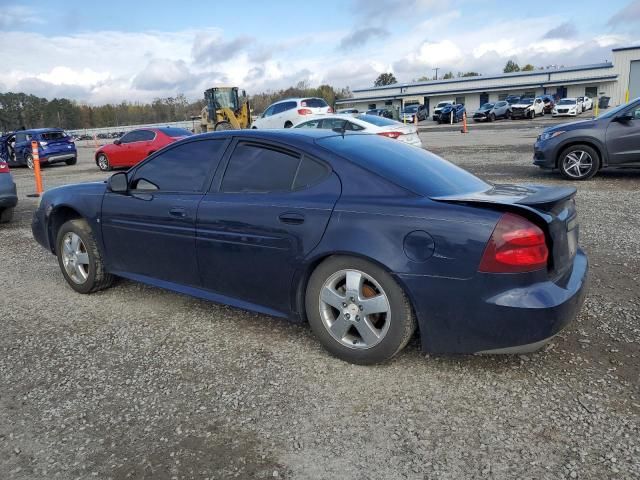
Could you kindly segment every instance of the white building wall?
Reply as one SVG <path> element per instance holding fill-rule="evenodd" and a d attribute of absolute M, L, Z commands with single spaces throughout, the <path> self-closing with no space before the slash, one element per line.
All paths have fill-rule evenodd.
<path fill-rule="evenodd" d="M 613 85 L 610 91 L 611 101 L 611 105 L 614 106 L 624 103 L 629 85 L 630 63 L 634 60 L 640 60 L 640 47 L 637 48 L 613 52 L 614 62 L 614 67 L 618 76 L 618 80 L 615 85 Z"/>

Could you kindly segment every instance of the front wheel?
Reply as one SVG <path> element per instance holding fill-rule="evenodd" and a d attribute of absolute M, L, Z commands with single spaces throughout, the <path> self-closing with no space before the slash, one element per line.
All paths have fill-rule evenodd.
<path fill-rule="evenodd" d="M 28 168 L 33 170 L 34 168 L 34 162 L 33 157 L 31 154 L 27 154 L 25 157 L 26 165 Z"/>
<path fill-rule="evenodd" d="M 65 162 L 67 166 L 72 166 L 76 164 L 77 162 L 77 157 L 72 157 L 74 158 L 68 159 Z"/>
<path fill-rule="evenodd" d="M 600 161 L 598 153 L 592 148 L 586 145 L 574 145 L 562 151 L 558 163 L 558 167 L 564 178 L 571 180 L 586 180 L 594 176 L 597 172 L 600 166 Z"/>
<path fill-rule="evenodd" d="M 321 263 L 312 274 L 306 289 L 306 314 L 312 330 L 325 348 L 336 357 L 348 362 L 360 364 L 373 364 L 389 360 L 404 348 L 415 331 L 416 323 L 410 304 L 402 289 L 388 273 L 378 266 L 359 258 L 340 256 L 333 256 Z"/>
<path fill-rule="evenodd" d="M 112 170 L 109 160 L 106 154 L 102 153 L 98 156 L 96 163 L 101 171 L 108 171 Z"/>
<path fill-rule="evenodd" d="M 221 122 L 216 123 L 214 127 L 214 131 L 222 131 L 231 130 L 234 128 L 233 127 L 229 122 L 225 121 L 221 121 Z"/>
<path fill-rule="evenodd" d="M 496 119 L 496 117 L 494 113 L 491 113 L 489 116 L 489 122 L 494 122 Z"/>
<path fill-rule="evenodd" d="M 12 208 L 6 208 L 2 210 L 0 210 L 0 223 L 9 223 L 13 218 L 14 211 L 14 207 L 10 207 Z"/>
<path fill-rule="evenodd" d="M 84 219 L 74 219 L 63 224 L 57 232 L 56 243 L 56 253 L 61 271 L 66 281 L 75 291 L 85 294 L 104 289 L 110 286 L 113 281 L 113 276 L 105 271 L 102 255 L 89 225 Z"/>

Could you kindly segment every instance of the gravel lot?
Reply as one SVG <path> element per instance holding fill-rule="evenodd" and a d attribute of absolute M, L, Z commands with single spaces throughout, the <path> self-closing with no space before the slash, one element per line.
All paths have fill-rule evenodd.
<path fill-rule="evenodd" d="M 41 249 L 31 237 L 30 220 L 37 201 L 24 197 L 34 189 L 29 170 L 14 169 L 21 198 L 13 224 L 0 226 L 0 278 L 3 284 L 0 309 L 0 479 L 99 478 L 130 479 L 249 478 L 332 479 L 515 479 L 636 479 L 640 477 L 640 171 L 608 172 L 578 186 L 577 201 L 581 219 L 581 243 L 591 256 L 591 291 L 578 320 L 541 352 L 525 356 L 424 357 L 415 341 L 393 362 L 377 367 L 357 367 L 329 357 L 312 337 L 309 327 L 193 299 L 126 281 L 98 294 L 83 297 L 66 286 L 54 257 Z M 538 128 L 472 129 L 468 135 L 435 129 L 420 133 L 428 148 L 490 181 L 566 185 L 557 175 L 539 171 L 531 165 L 532 144 Z M 45 187 L 106 178 L 91 161 L 91 149 L 83 148 L 79 165 L 44 168 Z"/>

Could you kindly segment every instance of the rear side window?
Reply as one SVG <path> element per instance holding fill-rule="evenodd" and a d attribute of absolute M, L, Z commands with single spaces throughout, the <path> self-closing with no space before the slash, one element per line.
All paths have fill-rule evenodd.
<path fill-rule="evenodd" d="M 222 192 L 244 192 L 261 193 L 290 190 L 300 162 L 300 156 L 258 145 L 246 143 L 240 143 L 236 147 L 229 161 L 221 186 Z"/>
<path fill-rule="evenodd" d="M 311 121 L 305 122 L 296 126 L 296 128 L 318 128 L 320 123 L 320 120 L 313 120 Z"/>
<path fill-rule="evenodd" d="M 296 107 L 297 103 L 294 101 L 288 101 L 290 102 L 285 102 L 275 105 L 273 114 L 276 114 L 284 112 L 292 109 Z"/>
<path fill-rule="evenodd" d="M 322 124 L 321 128 L 326 129 L 331 129 L 336 128 L 341 129 L 345 126 L 346 122 L 346 120 L 338 118 L 328 118 L 330 119 L 326 119 L 322 120 Z"/>
<path fill-rule="evenodd" d="M 301 100 L 301 107 L 317 108 L 321 108 L 328 107 L 328 106 L 327 102 L 323 99 L 319 98 L 307 98 L 309 99 L 305 99 Z"/>
<path fill-rule="evenodd" d="M 203 190 L 205 181 L 209 173 L 217 167 L 224 150 L 227 140 L 223 139 L 207 139 L 182 144 L 161 153 L 154 158 L 145 163 L 135 171 L 131 187 L 138 190 L 144 190 L 172 192 L 198 192 Z"/>
<path fill-rule="evenodd" d="M 257 193 L 284 192 L 307 187 L 317 182 L 328 174 L 329 170 L 322 164 L 306 157 L 261 145 L 249 143 L 239 143 L 235 149 L 229 161 L 221 186 L 221 191 L 229 193 Z"/>
<path fill-rule="evenodd" d="M 122 137 L 121 138 L 121 143 L 130 143 L 134 142 L 141 141 L 141 131 L 139 130 L 135 130 L 129 132 Z"/>
<path fill-rule="evenodd" d="M 138 136 L 138 141 L 149 141 L 154 139 L 155 137 L 155 132 L 148 130 L 140 130 Z"/>
<path fill-rule="evenodd" d="M 441 158 L 426 151 L 403 143 L 376 135 L 337 135 L 316 140 L 317 144 L 342 157 L 378 175 L 417 194 L 427 196 L 437 196 L 484 191 L 490 186 L 470 173 Z"/>

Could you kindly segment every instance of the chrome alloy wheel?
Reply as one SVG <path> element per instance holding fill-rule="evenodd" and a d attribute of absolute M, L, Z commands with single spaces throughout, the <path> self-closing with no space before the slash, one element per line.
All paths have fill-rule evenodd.
<path fill-rule="evenodd" d="M 583 178 L 590 172 L 593 167 L 593 160 L 590 154 L 581 150 L 573 150 L 564 157 L 562 167 L 568 176 L 575 178 Z"/>
<path fill-rule="evenodd" d="M 375 346 L 383 340 L 389 329 L 391 318 L 391 310 L 388 298 L 381 286 L 373 277 L 361 271 L 349 269 L 339 271 L 330 276 L 321 288 L 319 302 L 320 316 L 325 327 L 334 339 L 344 346 L 355 349 L 367 349 Z"/>
<path fill-rule="evenodd" d="M 98 166 L 100 170 L 104 171 L 108 171 L 109 169 L 109 163 L 107 158 L 106 155 L 102 154 L 98 156 Z"/>
<path fill-rule="evenodd" d="M 62 243 L 62 259 L 65 271 L 75 284 L 82 284 L 86 282 L 89 274 L 89 258 L 86 247 L 80 237 L 75 232 L 69 232 L 64 235 Z"/>

